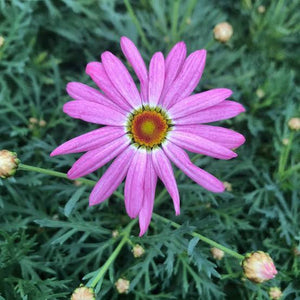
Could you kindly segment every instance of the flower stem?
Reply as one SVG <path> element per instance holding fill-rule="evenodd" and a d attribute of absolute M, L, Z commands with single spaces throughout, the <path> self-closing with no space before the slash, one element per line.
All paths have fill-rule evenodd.
<path fill-rule="evenodd" d="M 173 43 L 177 42 L 177 35 L 178 31 L 177 27 L 178 25 L 179 9 L 180 2 L 179 0 L 175 0 L 173 3 L 172 15 L 171 22 L 171 31 L 172 39 Z"/>
<path fill-rule="evenodd" d="M 199 239 L 208 244 L 219 249 L 232 256 L 240 260 L 244 260 L 244 256 L 222 245 L 200 234 L 196 232 L 192 232 L 188 234 L 192 235 L 191 236 L 199 238 Z M 181 225 L 170 220 L 154 213 L 153 212 L 153 216 L 158 219 L 166 223 L 167 223 L 176 228 L 180 228 L 182 226 Z"/>
<path fill-rule="evenodd" d="M 278 171 L 280 178 L 283 174 L 284 173 L 288 158 L 292 145 L 293 138 L 294 136 L 294 132 L 291 132 L 289 137 L 288 140 L 288 144 L 285 146 L 284 147 L 282 152 L 280 156 L 279 163 Z"/>
<path fill-rule="evenodd" d="M 29 171 L 36 172 L 49 175 L 67 179 L 70 180 L 65 173 L 55 171 L 47 169 L 36 167 L 20 163 L 18 167 L 18 170 Z M 95 181 L 83 178 L 78 178 L 77 181 L 84 183 L 91 186 L 93 186 L 97 183 Z"/>
<path fill-rule="evenodd" d="M 136 222 L 136 218 L 129 223 L 122 233 L 123 237 L 118 245 L 107 260 L 104 265 L 100 268 L 98 273 L 92 282 L 89 286 L 89 287 L 94 288 L 102 277 L 103 277 L 110 266 L 116 258 L 120 252 L 124 245 L 128 240 L 131 230 L 133 226 Z"/>
<path fill-rule="evenodd" d="M 184 16 L 181 24 L 178 31 L 178 36 L 180 37 L 184 31 L 187 25 L 188 25 L 188 21 L 192 14 L 197 3 L 197 0 L 190 0 L 188 4 L 187 10 L 185 15 Z"/>
<path fill-rule="evenodd" d="M 127 241 L 132 227 L 135 223 L 136 219 L 127 225 L 127 226 L 124 230 L 122 239 L 117 247 L 101 269 L 92 283 L 90 287 L 94 287 L 97 283 L 103 276 L 110 265 L 114 260 L 117 256 L 123 246 Z M 55 171 L 47 169 L 32 166 L 24 164 L 19 164 L 18 169 L 25 171 L 31 171 L 58 177 L 70 180 L 65 173 Z M 217 243 L 196 232 L 191 232 L 190 235 L 198 238 L 204 242 L 212 246 L 224 251 L 226 253 L 239 259 L 243 259 L 244 256 Z M 170 223 L 173 227 L 178 228 L 182 226 L 168 219 L 153 213 L 153 216 L 165 222 L 166 223 Z M 92 180 L 90 180 L 83 178 L 78 178 L 77 181 L 93 186 L 94 186 L 96 182 Z M 114 192 L 114 195 L 120 198 L 120 199 L 124 199 L 124 196 L 118 192 Z M 157 198 L 161 199 L 166 192 L 165 188 Z M 194 160 L 199 157 L 195 156 Z M 178 172 L 177 176 L 179 174 L 179 170 Z"/>
<path fill-rule="evenodd" d="M 130 16 L 138 31 L 143 43 L 150 52 L 152 52 L 152 48 L 149 42 L 146 37 L 138 19 L 137 18 L 133 9 L 130 3 L 130 1 L 126 0 L 124 0 L 124 3 Z"/>

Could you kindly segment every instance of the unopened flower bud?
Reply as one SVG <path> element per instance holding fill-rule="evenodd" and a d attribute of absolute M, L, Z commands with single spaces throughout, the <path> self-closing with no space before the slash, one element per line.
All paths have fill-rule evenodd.
<path fill-rule="evenodd" d="M 215 247 L 212 247 L 210 250 L 212 255 L 214 259 L 219 260 L 221 260 L 224 256 L 225 253 L 223 253 L 225 252 Z"/>
<path fill-rule="evenodd" d="M 296 247 L 294 247 L 293 250 L 294 255 L 296 256 L 300 256 L 300 248 Z"/>
<path fill-rule="evenodd" d="M 282 144 L 286 146 L 287 144 L 288 146 L 289 140 L 288 138 L 284 138 L 283 140 L 282 138 Z"/>
<path fill-rule="evenodd" d="M 112 237 L 115 238 L 119 237 L 119 231 L 117 230 L 113 230 L 112 233 Z"/>
<path fill-rule="evenodd" d="M 242 267 L 243 267 L 245 277 L 252 281 L 256 283 L 261 283 L 269 280 L 274 278 L 277 273 L 274 263 L 270 256 L 266 253 L 262 251 L 258 251 L 256 252 L 248 253 L 242 263 Z"/>
<path fill-rule="evenodd" d="M 72 183 L 76 186 L 77 186 L 77 187 L 82 185 L 82 182 L 77 180 L 76 180 Z"/>
<path fill-rule="evenodd" d="M 288 123 L 288 127 L 289 126 L 291 130 L 295 130 L 296 131 L 300 130 L 300 118 L 298 118 L 294 117 L 296 118 L 291 118 Z"/>
<path fill-rule="evenodd" d="M 95 296 L 94 292 L 92 288 L 89 288 L 84 286 L 80 286 L 80 287 L 76 289 L 73 293 L 71 297 L 71 300 L 95 300 Z"/>
<path fill-rule="evenodd" d="M 214 27 L 213 33 L 214 31 L 214 37 L 217 41 L 226 43 L 225 42 L 229 41 L 229 40 L 233 34 L 233 29 L 231 25 L 227 22 L 223 22 L 218 24 Z"/>
<path fill-rule="evenodd" d="M 224 184 L 224 186 L 226 190 L 226 191 L 231 192 L 232 190 L 232 184 L 226 181 L 222 183 Z"/>
<path fill-rule="evenodd" d="M 265 6 L 261 5 L 260 6 L 259 5 L 257 9 L 260 14 L 266 13 L 265 12 L 266 10 Z"/>
<path fill-rule="evenodd" d="M 3 179 L 10 177 L 14 175 L 20 162 L 21 161 L 17 158 L 17 154 L 14 152 L 13 152 L 6 150 L 1 150 L 0 153 L 0 178 L 4 178 Z"/>
<path fill-rule="evenodd" d="M 282 295 L 282 290 L 281 292 L 280 288 L 276 287 L 271 287 L 269 291 L 269 293 L 270 299 L 274 300 L 278 300 L 280 299 Z"/>
<path fill-rule="evenodd" d="M 128 292 L 130 285 L 130 281 L 127 280 L 122 278 L 119 278 L 115 284 L 115 286 L 119 294 L 123 294 Z"/>
<path fill-rule="evenodd" d="M 133 252 L 133 256 L 136 258 L 142 257 L 145 252 L 144 248 L 141 245 L 137 244 L 133 247 L 132 252 Z"/>
<path fill-rule="evenodd" d="M 165 43 L 169 43 L 170 41 L 170 40 L 169 36 L 165 36 L 163 39 Z"/>
<path fill-rule="evenodd" d="M 4 37 L 2 36 L 0 36 L 0 47 L 2 47 L 5 41 Z"/>
<path fill-rule="evenodd" d="M 257 97 L 261 99 L 262 98 L 265 96 L 265 92 L 260 88 L 256 90 L 256 93 Z"/>
<path fill-rule="evenodd" d="M 186 24 L 189 25 L 191 24 L 191 18 L 187 18 L 186 20 Z"/>
<path fill-rule="evenodd" d="M 29 117 L 29 122 L 32 124 L 37 124 L 38 122 L 38 120 L 36 118 L 32 117 L 30 119 Z"/>
<path fill-rule="evenodd" d="M 46 122 L 45 120 L 41 119 L 39 122 L 39 126 L 41 127 L 45 127 L 47 123 Z"/>

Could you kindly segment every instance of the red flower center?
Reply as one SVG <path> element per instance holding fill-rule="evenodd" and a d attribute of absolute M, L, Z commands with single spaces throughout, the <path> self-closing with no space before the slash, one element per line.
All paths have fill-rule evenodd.
<path fill-rule="evenodd" d="M 133 141 L 140 146 L 145 146 L 151 148 L 158 145 L 162 143 L 166 136 L 166 134 L 169 128 L 168 121 L 166 117 L 162 113 L 155 110 L 144 110 L 133 115 L 129 129 L 131 133 Z"/>

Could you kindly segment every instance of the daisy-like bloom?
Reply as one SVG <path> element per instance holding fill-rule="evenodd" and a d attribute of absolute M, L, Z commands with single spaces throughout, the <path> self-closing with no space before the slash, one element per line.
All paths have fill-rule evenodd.
<path fill-rule="evenodd" d="M 89 198 L 90 205 L 96 205 L 108 199 L 126 177 L 124 194 L 126 211 L 131 218 L 139 217 L 140 236 L 146 232 L 151 219 L 158 177 L 163 182 L 173 201 L 177 216 L 180 212 L 180 202 L 178 190 L 171 163 L 172 162 L 194 181 L 206 189 L 216 193 L 225 191 L 223 183 L 210 174 L 194 165 L 184 150 L 209 156 L 220 159 L 231 159 L 238 155 L 230 149 L 239 147 L 245 140 L 242 135 L 231 130 L 216 126 L 202 124 L 231 118 L 244 111 L 243 105 L 226 99 L 233 93 L 230 89 L 220 88 L 191 95 L 198 83 L 204 70 L 206 50 L 193 51 L 186 59 L 186 47 L 184 42 L 177 42 L 165 59 L 161 52 L 154 53 L 148 70 L 138 50 L 132 41 L 125 37 L 121 37 L 122 51 L 134 70 L 140 82 L 140 91 L 136 86 L 130 74 L 119 58 L 107 51 L 101 55 L 101 62 L 91 62 L 87 65 L 86 72 L 93 80 L 102 92 L 78 82 L 72 82 L 67 85 L 67 92 L 75 101 L 66 102 L 62 110 L 71 117 L 105 126 L 77 137 L 61 145 L 52 152 L 51 156 L 71 153 L 88 152 L 76 161 L 68 173 L 69 179 L 75 179 L 86 175 L 103 166 L 111 160 L 115 159 L 95 186 Z"/>
<path fill-rule="evenodd" d="M 261 283 L 269 280 L 274 278 L 276 276 L 277 272 L 273 261 L 269 254 L 262 251 L 258 251 L 256 252 L 248 253 L 242 263 L 242 265 L 244 272 L 245 277 L 252 281 L 256 283 Z"/>

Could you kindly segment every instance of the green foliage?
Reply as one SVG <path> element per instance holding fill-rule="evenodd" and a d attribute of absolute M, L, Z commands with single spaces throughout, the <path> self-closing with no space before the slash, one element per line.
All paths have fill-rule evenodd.
<path fill-rule="evenodd" d="M 96 127 L 70 118 L 62 112 L 62 105 L 69 99 L 64 89 L 68 81 L 79 81 L 94 85 L 84 73 L 86 63 L 98 60 L 101 53 L 108 49 L 120 56 L 119 36 L 126 35 L 136 42 L 147 63 L 155 51 L 167 51 L 179 40 L 185 40 L 189 52 L 205 47 L 208 52 L 205 73 L 196 91 L 219 87 L 226 87 L 234 90 L 233 99 L 243 104 L 247 111 L 237 118 L 221 122 L 222 126 L 231 128 L 245 135 L 247 142 L 238 150 L 239 158 L 229 161 L 221 161 L 205 157 L 194 157 L 195 163 L 219 178 L 232 184 L 232 190 L 221 194 L 207 192 L 178 171 L 177 177 L 182 203 L 181 215 L 175 218 L 170 197 L 159 183 L 154 212 L 183 225 L 177 229 L 154 216 L 147 234 L 139 239 L 137 224 L 133 226 L 123 247 L 96 286 L 96 299 L 268 299 L 268 287 L 279 286 L 283 291 L 283 299 L 300 299 L 300 259 L 293 251 L 300 248 L 299 185 L 299 133 L 291 131 L 287 124 L 290 117 L 299 117 L 298 57 L 299 49 L 299 5 L 296 0 L 263 1 L 155 0 L 134 0 L 130 1 L 112 0 L 46 0 L 40 1 L 0 0 L 0 34 L 5 39 L 0 51 L 0 148 L 15 151 L 23 163 L 66 172 L 78 156 L 72 155 L 50 158 L 50 152 L 64 141 Z M 91 283 L 123 239 L 129 221 L 122 202 L 122 185 L 110 200 L 95 207 L 88 207 L 88 198 L 91 188 L 85 185 L 78 186 L 70 181 L 41 174 L 18 171 L 14 178 L 0 181 L 0 299 L 40 299 L 69 299 L 72 292 L 81 283 Z M 210 247 L 198 239 L 190 236 L 191 231 L 196 231 L 241 254 L 255 250 L 268 251 L 274 260 L 279 273 L 275 279 L 260 286 L 244 280 L 238 260 L 227 255 L 220 261 L 215 261 L 210 254 Z M 234 34 L 229 43 L 221 44 L 213 39 L 213 27 L 224 20 L 233 24 Z M 120 297 L 113 284 L 121 277 L 131 281 L 130 292 Z M 137 243 L 144 247 L 145 253 L 141 258 L 134 258 L 131 252 L 132 246 Z M 96 181 L 105 172 L 103 168 L 88 177 Z M 121 237 L 112 238 L 112 231 L 118 229 Z M 258 13 L 259 4 L 266 7 L 265 13 Z M 40 119 L 46 121 L 45 127 L 39 124 Z M 29 118 L 35 118 L 38 123 L 32 123 Z"/>

